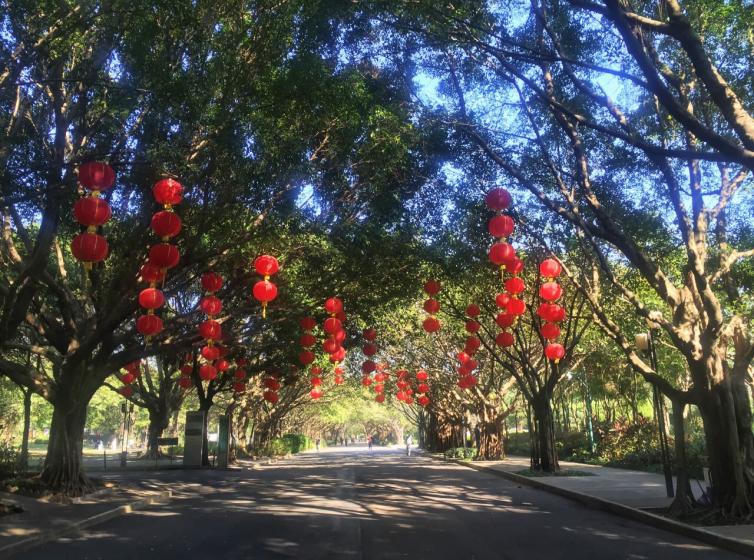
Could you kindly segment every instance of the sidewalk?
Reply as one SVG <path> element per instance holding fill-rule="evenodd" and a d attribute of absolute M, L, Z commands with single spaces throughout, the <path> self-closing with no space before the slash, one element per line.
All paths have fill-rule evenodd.
<path fill-rule="evenodd" d="M 649 509 L 667 507 L 673 500 L 666 495 L 664 475 L 652 473 L 562 461 L 559 461 L 561 470 L 570 470 L 586 472 L 593 476 L 578 476 L 526 477 L 544 485 L 555 487 L 606 500 L 637 509 Z M 530 467 L 529 457 L 510 456 L 502 461 L 474 461 L 472 465 L 507 473 L 517 473 Z M 754 545 L 754 525 L 730 525 L 728 526 L 705 526 L 704 529 L 719 535 L 739 539 Z M 695 480 L 691 481 L 692 490 L 698 498 L 701 494 L 703 486 Z"/>

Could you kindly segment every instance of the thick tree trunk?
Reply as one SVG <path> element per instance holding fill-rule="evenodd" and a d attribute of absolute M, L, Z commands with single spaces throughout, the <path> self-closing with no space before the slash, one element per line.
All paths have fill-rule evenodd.
<path fill-rule="evenodd" d="M 691 511 L 694 507 L 695 501 L 690 485 L 686 453 L 685 431 L 684 420 L 684 410 L 686 405 L 675 399 L 672 403 L 672 420 L 674 440 L 675 460 L 675 468 L 677 479 L 676 491 L 674 500 L 670 507 L 670 511 L 673 515 L 680 516 Z"/>
<path fill-rule="evenodd" d="M 554 424 L 551 400 L 545 395 L 540 395 L 533 401 L 533 409 L 537 431 L 538 456 L 539 461 L 533 468 L 547 472 L 555 472 L 559 471 L 559 466 L 555 441 Z"/>
<path fill-rule="evenodd" d="M 23 418 L 23 426 L 21 450 L 18 461 L 18 467 L 21 472 L 24 472 L 28 470 L 28 452 L 30 425 L 31 409 L 32 391 L 29 389 L 23 389 L 24 395 Z"/>
<path fill-rule="evenodd" d="M 83 469 L 82 451 L 83 447 L 83 435 L 86 419 L 88 402 L 90 398 L 82 398 L 80 394 L 70 395 L 75 392 L 70 388 L 65 392 L 61 390 L 56 397 L 53 407 L 53 412 L 47 454 L 41 475 L 41 479 L 45 482 L 50 489 L 71 496 L 79 496 L 91 490 L 92 486 Z"/>
<path fill-rule="evenodd" d="M 751 413 L 743 410 L 744 407 L 737 406 L 735 392 L 740 390 L 729 377 L 712 386 L 710 392 L 702 396 L 699 406 L 705 429 L 705 437 L 713 488 L 713 503 L 724 517 L 749 518 L 754 512 L 753 503 L 754 461 L 750 452 L 751 440 Z"/>
<path fill-rule="evenodd" d="M 502 459 L 504 455 L 503 451 L 502 438 L 500 437 L 501 427 L 499 421 L 485 421 L 479 423 L 479 453 L 478 458 L 482 460 L 498 460 Z"/>
<path fill-rule="evenodd" d="M 158 444 L 158 440 L 169 425 L 170 415 L 168 410 L 160 409 L 149 409 L 149 423 L 147 433 L 147 450 L 145 456 L 147 458 L 156 459 L 161 456 L 160 450 Z"/>

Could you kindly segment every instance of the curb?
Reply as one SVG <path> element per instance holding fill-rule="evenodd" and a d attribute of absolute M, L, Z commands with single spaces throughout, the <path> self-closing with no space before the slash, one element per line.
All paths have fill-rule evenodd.
<path fill-rule="evenodd" d="M 107 521 L 145 508 L 152 505 L 163 503 L 172 497 L 172 490 L 167 490 L 149 498 L 138 500 L 69 524 L 53 529 L 23 540 L 0 547 L 0 558 L 9 558 L 17 553 L 26 551 L 76 531 L 96 525 Z"/>
<path fill-rule="evenodd" d="M 458 460 L 433 457 L 433 458 L 460 465 L 482 472 L 488 473 L 511 481 L 555 494 L 580 503 L 590 508 L 615 514 L 657 528 L 695 539 L 699 541 L 749 557 L 754 559 L 754 544 L 740 539 L 720 535 L 699 527 L 696 527 L 639 509 L 608 500 L 547 484 L 536 479 L 484 466 Z"/>

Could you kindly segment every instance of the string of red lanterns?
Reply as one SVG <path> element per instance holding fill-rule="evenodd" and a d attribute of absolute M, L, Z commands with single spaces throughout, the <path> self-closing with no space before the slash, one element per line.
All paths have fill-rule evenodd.
<path fill-rule="evenodd" d="M 79 166 L 78 175 L 79 181 L 87 193 L 74 204 L 73 211 L 74 219 L 87 229 L 75 236 L 72 241 L 71 250 L 75 258 L 83 263 L 85 270 L 90 271 L 94 263 L 104 260 L 108 255 L 109 250 L 106 238 L 96 232 L 113 216 L 108 202 L 99 197 L 101 191 L 109 189 L 113 186 L 115 179 L 115 173 L 109 165 L 101 162 L 87 162 Z"/>
<path fill-rule="evenodd" d="M 243 369 L 248 363 L 248 359 L 241 357 L 236 360 L 236 368 L 234 372 L 234 377 L 233 390 L 237 393 L 243 393 L 246 389 L 246 384 L 247 372 Z"/>
<path fill-rule="evenodd" d="M 408 405 L 412 405 L 414 403 L 413 390 L 410 385 L 409 377 L 409 373 L 406 369 L 401 369 L 395 372 L 397 378 L 396 385 L 398 390 L 396 394 L 396 398 Z"/>
<path fill-rule="evenodd" d="M 386 364 L 381 363 L 377 365 L 377 370 L 374 376 L 375 383 L 372 389 L 376 392 L 375 401 L 379 403 L 384 403 L 385 399 L 384 389 L 385 390 L 384 382 L 388 379 L 388 374 L 385 370 Z M 373 331 L 373 329 L 368 329 L 369 331 Z M 365 339 L 367 335 L 365 330 Z M 376 338 L 376 332 L 374 334 Z"/>
<path fill-rule="evenodd" d="M 363 374 L 362 385 L 366 387 L 372 384 L 372 379 L 371 374 L 377 370 L 377 364 L 372 358 L 376 355 L 378 348 L 374 341 L 376 340 L 377 334 L 376 330 L 370 328 L 363 331 L 362 336 L 365 342 L 362 351 L 366 359 L 362 362 L 362 372 Z"/>
<path fill-rule="evenodd" d="M 192 364 L 194 358 L 192 353 L 187 353 L 184 357 L 183 363 L 180 367 L 180 372 L 181 374 L 177 382 L 180 388 L 184 390 L 189 390 L 193 385 L 192 373 L 194 368 Z"/>
<path fill-rule="evenodd" d="M 278 392 L 281 386 L 276 374 L 274 373 L 268 373 L 262 380 L 262 385 L 264 389 L 263 394 L 263 399 L 268 402 L 274 405 L 279 401 L 279 396 Z"/>
<path fill-rule="evenodd" d="M 263 280 L 256 282 L 252 291 L 254 298 L 262 304 L 262 318 L 266 319 L 266 311 L 267 305 L 277 297 L 278 291 L 277 286 L 270 281 L 270 277 L 277 273 L 280 267 L 278 261 L 274 256 L 268 255 L 261 255 L 255 259 L 253 265 L 257 274 L 263 276 Z"/>
<path fill-rule="evenodd" d="M 553 258 L 543 260 L 539 268 L 540 274 L 544 281 L 540 286 L 539 295 L 541 302 L 538 308 L 537 313 L 541 320 L 540 334 L 544 340 L 549 341 L 545 344 L 544 351 L 545 356 L 556 364 L 565 356 L 565 350 L 561 343 L 554 342 L 561 334 L 558 323 L 564 320 L 566 315 L 565 309 L 556 303 L 562 295 L 562 289 L 556 280 L 562 270 L 560 263 Z"/>
<path fill-rule="evenodd" d="M 440 311 L 440 303 L 435 297 L 441 290 L 441 285 L 437 280 L 431 279 L 424 283 L 423 289 L 429 297 L 424 303 L 423 308 L 429 315 L 423 322 L 423 327 L 426 332 L 430 333 L 434 333 L 440 330 L 441 324 L 435 315 Z"/>
<path fill-rule="evenodd" d="M 425 407 L 430 403 L 430 398 L 428 395 L 430 388 L 428 382 L 429 376 L 427 372 L 423 370 L 420 370 L 416 372 L 417 389 L 418 396 L 416 401 L 420 406 Z"/>
<path fill-rule="evenodd" d="M 141 374 L 141 362 L 138 360 L 127 364 L 122 368 L 127 372 L 118 376 L 123 385 L 118 392 L 125 397 L 128 398 L 134 394 L 134 390 L 132 385 Z"/>
<path fill-rule="evenodd" d="M 317 324 L 315 319 L 311 317 L 305 317 L 298 321 L 303 332 L 299 340 L 302 350 L 299 355 L 299 361 L 304 368 L 313 363 L 316 357 L 313 351 L 309 349 L 317 343 L 316 337 L 311 333 Z M 320 398 L 322 393 L 319 388 L 322 382 L 320 376 L 322 369 L 314 365 L 311 369 L 311 381 L 312 389 L 310 395 L 316 399 Z"/>
<path fill-rule="evenodd" d="M 222 302 L 215 294 L 223 287 L 223 279 L 221 275 L 211 271 L 203 274 L 201 278 L 201 284 L 204 294 L 199 305 L 200 309 L 208 318 L 198 326 L 199 335 L 205 340 L 205 345 L 201 350 L 201 355 L 206 362 L 200 366 L 199 373 L 201 381 L 212 381 L 217 377 L 220 365 L 227 369 L 227 362 L 221 359 L 223 350 L 215 343 L 222 339 L 222 326 L 215 318 L 222 310 Z"/>

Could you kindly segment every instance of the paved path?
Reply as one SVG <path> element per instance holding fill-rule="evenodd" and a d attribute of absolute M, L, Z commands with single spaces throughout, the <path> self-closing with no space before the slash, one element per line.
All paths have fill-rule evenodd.
<path fill-rule="evenodd" d="M 284 462 L 254 470 L 158 472 L 143 482 L 157 487 L 172 479 L 178 496 L 169 504 L 109 521 L 84 533 L 49 544 L 24 554 L 24 559 L 181 559 L 193 558 L 230 559 L 385 559 L 476 560 L 597 559 L 728 560 L 740 557 L 685 538 L 587 508 L 548 493 L 510 483 L 498 477 L 420 455 L 407 458 L 398 450 L 376 450 L 371 454 L 362 448 L 330 448 L 318 454 L 304 454 Z"/>

